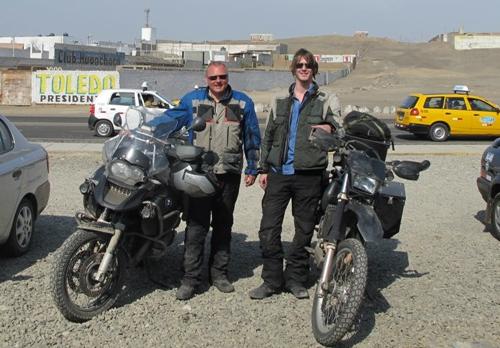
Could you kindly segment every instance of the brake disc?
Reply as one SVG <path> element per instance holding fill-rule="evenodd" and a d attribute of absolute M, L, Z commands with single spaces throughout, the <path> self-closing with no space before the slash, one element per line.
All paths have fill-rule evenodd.
<path fill-rule="evenodd" d="M 104 293 L 109 287 L 111 283 L 112 276 L 106 275 L 103 281 L 100 282 L 94 279 L 97 272 L 103 257 L 104 253 L 97 253 L 99 254 L 94 254 L 87 258 L 80 267 L 79 279 L 80 287 L 81 292 L 90 297 L 98 297 Z"/>

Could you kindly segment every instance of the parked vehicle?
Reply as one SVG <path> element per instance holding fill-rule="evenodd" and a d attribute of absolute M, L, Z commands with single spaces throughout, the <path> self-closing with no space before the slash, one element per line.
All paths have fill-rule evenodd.
<path fill-rule="evenodd" d="M 215 194 L 218 186 L 216 178 L 211 169 L 218 159 L 214 153 L 197 146 L 186 144 L 185 135 L 175 132 L 177 121 L 173 120 L 152 129 L 141 122 L 143 117 L 137 109 L 130 109 L 125 118 L 127 131 L 106 142 L 103 149 L 103 164 L 80 185 L 85 211 L 76 213 L 77 229 L 63 244 L 58 251 L 52 272 L 51 285 L 52 296 L 58 309 L 70 321 L 83 322 L 110 308 L 118 298 L 125 280 L 125 272 L 128 266 L 135 266 L 142 260 L 152 257 L 160 257 L 166 253 L 176 234 L 175 228 L 179 225 L 182 212 L 186 210 L 184 196 L 201 197 Z M 196 118 L 192 126 L 193 131 L 202 131 L 206 125 L 204 119 Z M 139 116 L 131 121 L 130 116 Z"/>
<path fill-rule="evenodd" d="M 35 221 L 46 206 L 50 195 L 50 184 L 48 179 L 49 167 L 48 155 L 44 148 L 37 144 L 30 143 L 6 117 L 0 115 L 0 241 L 2 252 L 15 256 L 25 253 L 30 247 L 35 227 Z"/>
<path fill-rule="evenodd" d="M 496 239 L 500 240 L 500 138 L 498 138 L 489 146 L 486 149 L 483 153 L 480 164 L 480 174 L 477 180 L 478 189 L 482 197 L 486 203 L 486 208 L 484 222 L 491 225 L 491 233 Z"/>
<path fill-rule="evenodd" d="M 453 88 L 455 93 L 413 94 L 407 96 L 401 105 L 396 111 L 395 122 L 395 127 L 409 132 L 418 137 L 428 137 L 434 141 L 446 141 L 449 136 L 457 135 L 500 136 L 500 108 L 495 104 L 482 97 L 469 94 L 468 86 L 458 85 Z"/>
<path fill-rule="evenodd" d="M 391 237 L 399 232 L 406 197 L 403 183 L 393 181 L 394 175 L 411 180 L 418 180 L 419 172 L 428 168 L 430 164 L 427 160 L 420 163 L 409 161 L 400 161 L 384 162 L 388 146 L 386 125 L 365 114 L 359 114 L 348 117 L 347 133 L 343 136 L 329 134 L 319 129 L 314 130 L 310 140 L 322 151 L 334 151 L 333 160 L 333 168 L 330 173 L 329 182 L 324 191 L 319 208 L 320 215 L 316 246 L 310 250 L 314 257 L 315 264 L 322 270 L 314 295 L 311 319 L 314 336 L 319 343 L 329 347 L 340 341 L 352 325 L 358 314 L 366 288 L 368 268 L 368 259 L 364 245 L 369 242 L 373 242 Z M 363 128 L 370 137 L 362 138 Z"/>
<path fill-rule="evenodd" d="M 88 124 L 90 130 L 94 130 L 97 136 L 105 137 L 109 137 L 122 128 L 114 123 L 114 118 L 118 115 L 123 116 L 130 106 L 139 107 L 143 107 L 144 111 L 152 115 L 157 115 L 161 114 L 166 110 L 173 107 L 172 103 L 155 91 L 150 90 L 132 89 L 107 89 L 100 92 L 94 101 L 90 106 Z"/>

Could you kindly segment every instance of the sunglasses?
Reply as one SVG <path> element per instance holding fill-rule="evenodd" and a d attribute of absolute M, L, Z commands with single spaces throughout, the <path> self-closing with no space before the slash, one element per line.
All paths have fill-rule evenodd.
<path fill-rule="evenodd" d="M 214 81 L 218 79 L 219 78 L 221 80 L 226 80 L 228 76 L 229 75 L 226 74 L 222 75 L 218 75 L 210 76 L 206 77 L 211 81 Z"/>
<path fill-rule="evenodd" d="M 311 63 L 297 63 L 296 65 L 295 63 L 295 68 L 298 69 L 311 69 L 313 68 L 313 64 Z"/>

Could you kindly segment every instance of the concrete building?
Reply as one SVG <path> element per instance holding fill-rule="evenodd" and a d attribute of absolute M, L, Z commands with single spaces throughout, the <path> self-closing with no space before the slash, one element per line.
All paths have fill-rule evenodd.
<path fill-rule="evenodd" d="M 73 44 L 79 42 L 73 37 L 71 37 L 66 33 L 62 35 L 56 35 L 52 34 L 45 36 L 5 37 L 0 37 L 0 44 L 12 44 L 10 45 L 22 44 L 24 49 L 28 49 L 30 52 L 29 58 L 38 59 L 54 59 L 54 48 L 56 44 Z"/>

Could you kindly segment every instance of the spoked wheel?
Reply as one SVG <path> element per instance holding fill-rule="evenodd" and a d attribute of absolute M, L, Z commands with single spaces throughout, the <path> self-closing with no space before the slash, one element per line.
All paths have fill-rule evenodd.
<path fill-rule="evenodd" d="M 118 248 L 114 257 L 102 281 L 95 280 L 95 276 L 110 240 L 110 236 L 81 230 L 78 230 L 65 241 L 56 257 L 51 279 L 52 295 L 56 305 L 60 311 L 69 321 L 82 322 L 86 321 L 110 308 L 116 301 L 121 291 L 124 280 L 126 259 L 122 250 Z"/>
<path fill-rule="evenodd" d="M 367 256 L 366 251 L 361 242 L 356 239 L 346 239 L 338 245 L 337 253 L 334 259 L 334 266 L 330 280 L 326 290 L 322 296 L 318 285 L 314 297 L 312 313 L 312 325 L 314 336 L 318 343 L 327 346 L 332 346 L 342 339 L 354 322 L 363 299 L 367 278 Z"/>

